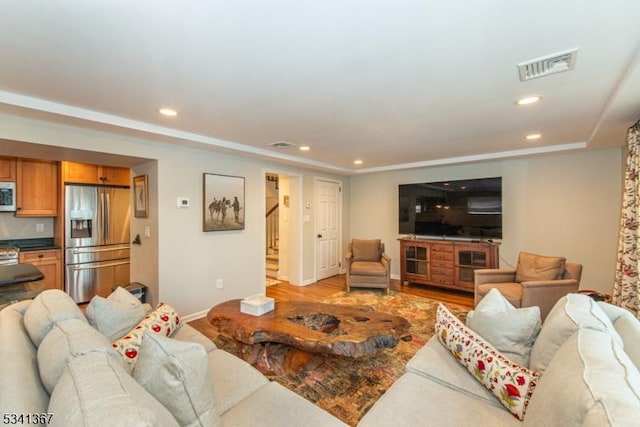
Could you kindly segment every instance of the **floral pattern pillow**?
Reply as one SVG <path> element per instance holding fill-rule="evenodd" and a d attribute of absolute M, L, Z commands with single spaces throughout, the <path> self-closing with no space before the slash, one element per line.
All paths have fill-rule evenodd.
<path fill-rule="evenodd" d="M 131 331 L 121 338 L 112 343 L 112 346 L 123 358 L 127 367 L 132 370 L 137 359 L 144 332 L 146 330 L 168 337 L 173 335 L 180 325 L 181 320 L 176 311 L 170 306 L 162 302 L 157 305 L 155 310 L 150 313 L 134 327 Z"/>
<path fill-rule="evenodd" d="M 524 367 L 515 364 L 500 353 L 448 311 L 444 305 L 440 304 L 437 311 L 436 332 L 441 343 L 448 348 L 457 360 L 468 369 L 470 373 L 498 398 L 507 409 L 519 420 L 523 420 L 529 401 L 539 379 L 539 374 Z"/>

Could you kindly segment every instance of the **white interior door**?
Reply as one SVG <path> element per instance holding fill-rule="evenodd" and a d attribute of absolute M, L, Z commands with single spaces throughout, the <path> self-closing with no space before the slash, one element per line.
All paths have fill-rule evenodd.
<path fill-rule="evenodd" d="M 315 211 L 316 221 L 316 281 L 339 274 L 340 270 L 340 260 L 342 211 L 341 207 L 342 201 L 341 183 L 333 181 L 329 181 L 320 179 L 316 179 L 315 184 L 315 191 L 316 207 Z"/>

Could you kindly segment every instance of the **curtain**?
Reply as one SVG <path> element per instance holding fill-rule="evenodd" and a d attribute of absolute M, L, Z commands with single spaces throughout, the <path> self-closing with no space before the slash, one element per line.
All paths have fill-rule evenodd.
<path fill-rule="evenodd" d="M 627 135 L 628 149 L 625 174 L 624 192 L 623 197 L 620 232 L 617 257 L 616 272 L 612 299 L 613 303 L 630 310 L 640 319 L 640 284 L 638 274 L 640 270 L 640 263 L 638 246 L 640 242 L 640 176 L 640 120 L 629 129 Z"/>

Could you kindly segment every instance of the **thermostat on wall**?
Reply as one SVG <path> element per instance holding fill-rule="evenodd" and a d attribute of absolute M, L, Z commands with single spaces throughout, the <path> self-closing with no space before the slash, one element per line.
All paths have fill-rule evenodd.
<path fill-rule="evenodd" d="M 190 206 L 189 198 L 183 197 L 178 197 L 177 200 L 177 207 L 180 208 L 189 208 Z"/>

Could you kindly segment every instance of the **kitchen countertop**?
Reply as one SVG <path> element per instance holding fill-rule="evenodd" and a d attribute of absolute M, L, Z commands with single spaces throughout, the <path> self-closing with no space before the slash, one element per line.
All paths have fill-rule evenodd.
<path fill-rule="evenodd" d="M 61 247 L 54 244 L 54 240 L 51 236 L 51 238 L 41 238 L 19 239 L 14 239 L 0 240 L 0 245 L 14 246 L 20 249 L 21 252 L 40 250 L 49 249 L 58 249 Z"/>
<path fill-rule="evenodd" d="M 31 264 L 27 263 L 22 264 L 6 265 L 0 267 L 0 290 L 6 286 L 21 284 L 28 282 L 32 282 L 41 280 L 44 278 L 44 274 L 37 268 Z"/>

